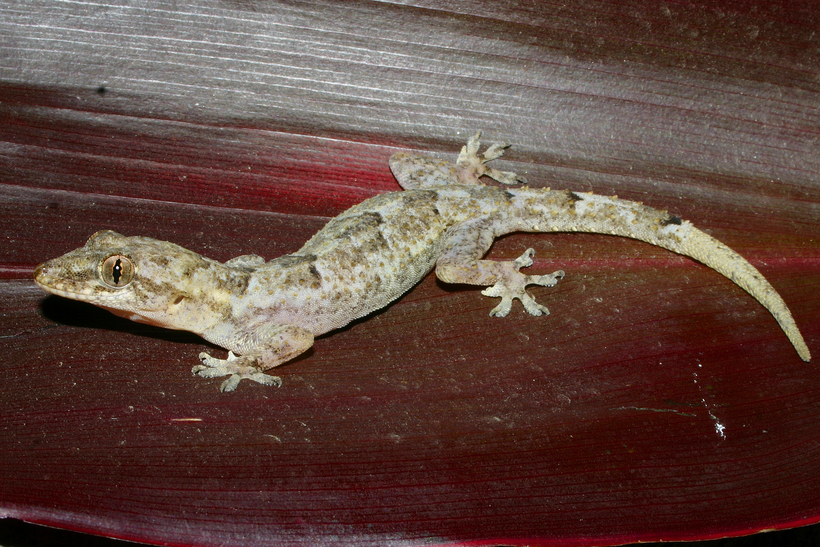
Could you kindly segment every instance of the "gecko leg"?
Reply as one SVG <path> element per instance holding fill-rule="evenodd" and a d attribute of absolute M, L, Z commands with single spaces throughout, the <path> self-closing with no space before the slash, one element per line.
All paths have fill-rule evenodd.
<path fill-rule="evenodd" d="M 463 184 L 479 184 L 478 180 L 483 174 L 503 184 L 509 185 L 526 183 L 525 179 L 513 172 L 497 170 L 484 165 L 488 162 L 501 157 L 510 144 L 506 143 L 496 143 L 487 148 L 483 154 L 479 155 L 481 130 L 469 138 L 467 143 L 461 150 L 456 162 L 458 181 Z"/>
<path fill-rule="evenodd" d="M 423 188 L 454 184 L 480 185 L 480 177 L 484 175 L 504 184 L 513 184 L 526 183 L 525 179 L 512 172 L 497 170 L 486 166 L 487 162 L 499 158 L 510 145 L 506 143 L 497 143 L 492 145 L 479 155 L 481 131 L 469 138 L 467 143 L 462 149 L 455 163 L 451 161 L 402 152 L 394 154 L 389 160 L 390 168 L 400 185 L 405 189 Z"/>
<path fill-rule="evenodd" d="M 436 267 L 436 275 L 441 280 L 450 283 L 463 283 L 488 286 L 482 293 L 486 296 L 503 298 L 501 303 L 491 310 L 490 316 L 503 317 L 509 313 L 514 299 L 519 299 L 530 314 L 537 316 L 549 313 L 546 307 L 538 304 L 525 290 L 526 286 L 532 284 L 550 287 L 555 285 L 565 274 L 561 270 L 545 275 L 526 275 L 520 272 L 521 268 L 531 266 L 534 249 L 529 249 L 514 261 L 501 262 L 489 260 L 479 260 L 489 249 L 495 236 L 492 218 L 477 218 L 456 225 L 451 228 Z"/>
<path fill-rule="evenodd" d="M 220 391 L 233 391 L 243 378 L 265 385 L 280 387 L 282 383 L 280 378 L 265 374 L 264 371 L 284 363 L 304 352 L 312 346 L 314 338 L 312 332 L 298 326 L 288 325 L 268 324 L 243 333 L 229 333 L 227 337 L 231 343 L 225 343 L 225 333 L 213 333 L 211 340 L 225 347 L 232 347 L 243 354 L 239 356 L 230 351 L 227 359 L 215 358 L 204 352 L 198 355 L 203 364 L 192 367 L 192 373 L 207 378 L 229 376 L 220 387 Z"/>

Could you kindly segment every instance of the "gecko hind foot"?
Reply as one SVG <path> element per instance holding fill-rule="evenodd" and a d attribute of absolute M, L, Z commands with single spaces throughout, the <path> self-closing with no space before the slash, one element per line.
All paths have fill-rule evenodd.
<path fill-rule="evenodd" d="M 527 312 L 534 316 L 548 315 L 549 311 L 546 307 L 537 303 L 525 290 L 526 286 L 532 284 L 549 287 L 553 286 L 566 274 L 561 270 L 545 275 L 526 275 L 519 272 L 520 268 L 532 265 L 533 248 L 528 250 L 513 262 L 499 263 L 504 269 L 501 279 L 492 286 L 482 291 L 483 295 L 491 297 L 502 297 L 502 302 L 490 311 L 490 316 L 504 317 L 511 311 L 512 301 L 517 298 L 521 301 Z"/>
<path fill-rule="evenodd" d="M 526 179 L 513 172 L 497 170 L 484 165 L 488 162 L 501 157 L 510 144 L 506 143 L 495 143 L 488 147 L 483 154 L 479 155 L 481 130 L 469 138 L 467 143 L 462 149 L 455 163 L 460 170 L 459 177 L 461 183 L 468 184 L 479 184 L 478 180 L 483 174 L 503 184 L 512 185 L 526 183 Z"/>
<path fill-rule="evenodd" d="M 191 370 L 193 374 L 206 378 L 213 378 L 231 375 L 220 385 L 220 391 L 227 392 L 234 391 L 242 379 L 248 379 L 265 385 L 281 387 L 282 383 L 281 378 L 265 374 L 253 365 L 255 359 L 243 356 L 236 356 L 233 352 L 229 352 L 227 359 L 220 359 L 212 357 L 208 353 L 202 352 L 199 357 L 203 364 L 194 366 Z"/>

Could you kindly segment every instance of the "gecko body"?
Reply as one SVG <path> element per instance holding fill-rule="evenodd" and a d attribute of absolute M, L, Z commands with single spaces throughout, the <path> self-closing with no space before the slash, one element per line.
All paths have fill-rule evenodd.
<path fill-rule="evenodd" d="M 89 302 L 135 321 L 193 332 L 230 351 L 227 359 L 217 359 L 203 352 L 192 372 L 204 377 L 228 376 L 220 388 L 231 392 L 245 378 L 269 385 L 280 385 L 280 380 L 263 372 L 286 362 L 310 348 L 315 337 L 341 327 L 380 308 L 402 295 L 433 269 L 442 281 L 487 286 L 482 295 L 502 298 L 490 315 L 506 316 L 516 298 L 532 316 L 549 313 L 524 290 L 527 285 L 554 286 L 564 275 L 563 270 L 544 275 L 526 275 L 518 270 L 532 264 L 532 248 L 510 263 L 482 259 L 496 237 L 513 232 L 589 232 L 634 238 L 694 258 L 728 277 L 762 303 L 774 316 L 803 360 L 809 361 L 810 353 L 784 301 L 758 270 L 730 248 L 680 218 L 638 203 L 611 197 L 560 190 L 484 186 L 478 182 L 483 174 L 509 185 L 524 181 L 513 173 L 490 169 L 485 163 L 500 156 L 508 145 L 497 143 L 478 155 L 480 132 L 470 139 L 455 163 L 402 153 L 392 156 L 390 166 L 405 191 L 382 194 L 362 202 L 333 219 L 297 252 L 266 262 L 257 255 L 242 255 L 222 264 L 172 243 L 145 237 L 127 237 L 108 230 L 94 234 L 84 246 L 36 267 L 35 280 L 46 291 L 69 298 Z"/>

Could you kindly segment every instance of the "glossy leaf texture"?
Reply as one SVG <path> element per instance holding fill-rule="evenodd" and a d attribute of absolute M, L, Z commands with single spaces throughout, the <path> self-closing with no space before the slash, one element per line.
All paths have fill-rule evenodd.
<path fill-rule="evenodd" d="M 12 0 L 0 8 L 0 231 L 0 332 L 3 342 L 0 430 L 0 515 L 141 542 L 174 545 L 610 545 L 641 541 L 705 539 L 808 524 L 820 520 L 820 237 L 820 56 L 817 7 L 810 3 L 705 0 L 656 4 L 623 0 L 556 2 L 197 1 L 193 2 Z M 786 300 L 816 358 L 802 363 L 769 313 L 730 281 L 696 262 L 635 241 L 589 234 L 514 235 L 497 241 L 489 256 L 511 259 L 535 247 L 534 272 L 567 271 L 558 287 L 531 289 L 552 315 L 535 318 L 517 308 L 505 319 L 487 317 L 495 302 L 473 288 L 445 286 L 430 275 L 388 308 L 317 340 L 313 350 L 277 371 L 285 384 L 278 389 L 243 383 L 232 395 L 189 373 L 199 351 L 221 352 L 195 336 L 130 323 L 91 306 L 45 295 L 30 280 L 34 265 L 79 246 L 100 228 L 170 240 L 221 261 L 252 252 L 270 258 L 295 251 L 331 217 L 366 198 L 398 188 L 386 164 L 392 152 L 413 150 L 451 159 L 478 128 L 486 140 L 513 143 L 499 167 L 525 174 L 531 186 L 614 194 L 673 212 L 730 245 L 760 269 Z"/>

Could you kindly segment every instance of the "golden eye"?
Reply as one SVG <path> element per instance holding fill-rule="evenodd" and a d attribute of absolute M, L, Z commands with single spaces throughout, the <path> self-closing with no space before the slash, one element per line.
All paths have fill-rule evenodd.
<path fill-rule="evenodd" d="M 122 255 L 113 255 L 105 260 L 102 264 L 101 271 L 101 277 L 104 283 L 113 288 L 121 288 L 126 286 L 133 280 L 134 274 L 134 267 L 133 263 L 129 258 Z"/>

